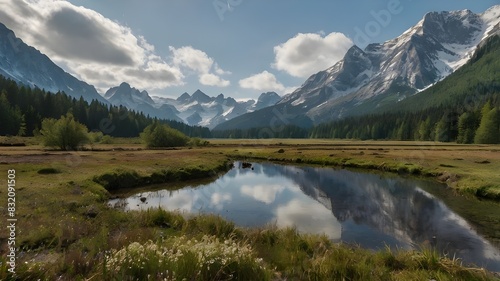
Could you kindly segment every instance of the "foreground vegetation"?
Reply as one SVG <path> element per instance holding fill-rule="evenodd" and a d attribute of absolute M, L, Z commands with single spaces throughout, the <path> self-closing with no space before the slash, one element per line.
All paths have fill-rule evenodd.
<path fill-rule="evenodd" d="M 293 228 L 279 229 L 272 227 L 251 230 L 238 228 L 219 217 L 202 215 L 186 219 L 180 214 L 158 209 L 124 214 L 114 210 L 107 210 L 103 217 L 93 219 L 93 223 L 102 224 L 116 220 L 115 225 L 102 226 L 93 236 L 81 238 L 70 245 L 61 244 L 59 240 L 67 237 L 59 235 L 37 249 L 25 249 L 16 276 L 5 273 L 5 266 L 0 274 L 1 280 L 56 280 L 69 280 L 90 278 L 100 280 L 375 280 L 495 280 L 495 276 L 483 269 L 464 267 L 460 261 L 441 256 L 434 250 L 424 248 L 418 251 L 392 251 L 388 248 L 377 252 L 362 249 L 356 246 L 331 243 L 326 236 L 298 234 Z"/>
<path fill-rule="evenodd" d="M 187 217 L 182 214 L 160 210 L 127 213 L 108 207 L 107 202 L 116 189 L 122 190 L 157 183 L 168 183 L 169 188 L 176 189 L 192 178 L 217 178 L 217 172 L 224 171 L 232 158 L 260 159 L 298 163 L 367 168 L 426 175 L 446 175 L 448 183 L 457 187 L 488 185 L 487 194 L 497 192 L 499 161 L 498 146 L 465 146 L 428 143 L 346 142 L 290 140 L 244 141 L 211 140 L 211 146 L 164 150 L 145 150 L 139 140 L 112 140 L 113 144 L 96 144 L 78 152 L 46 151 L 31 139 L 13 139 L 1 138 L 0 144 L 28 142 L 26 147 L 0 147 L 0 166 L 3 170 L 16 169 L 17 178 L 17 208 L 18 228 L 16 245 L 19 247 L 16 276 L 9 275 L 5 261 L 6 232 L 0 232 L 1 256 L 0 280 L 165 280 L 227 280 L 231 278 L 241 280 L 488 280 L 495 280 L 494 276 L 483 270 L 460 265 L 460 261 L 442 257 L 431 249 L 423 248 L 419 251 L 392 251 L 388 249 L 377 252 L 362 249 L 355 246 L 334 244 L 323 236 L 299 234 L 295 229 L 281 229 L 271 226 L 259 229 L 242 229 L 218 217 L 207 215 Z M 480 213 L 470 210 L 458 210 L 493 241 L 500 238 L 498 203 L 477 201 L 472 197 L 471 204 L 479 206 Z M 0 190 L 0 196 L 5 196 L 5 190 Z M 2 220 L 7 219 L 2 211 Z"/>

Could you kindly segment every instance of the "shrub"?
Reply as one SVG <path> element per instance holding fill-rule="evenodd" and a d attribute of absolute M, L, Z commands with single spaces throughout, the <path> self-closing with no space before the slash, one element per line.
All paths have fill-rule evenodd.
<path fill-rule="evenodd" d="M 89 139 L 90 139 L 92 143 L 98 143 L 102 141 L 103 137 L 103 133 L 99 131 L 94 131 L 96 132 L 90 132 L 89 135 Z"/>
<path fill-rule="evenodd" d="M 158 122 L 154 122 L 154 123 L 145 128 L 141 134 L 141 138 L 149 148 L 166 147 L 172 147 L 185 146 L 188 142 L 190 138 L 185 135 L 179 131 L 169 127 L 168 125 L 162 124 Z"/>
<path fill-rule="evenodd" d="M 114 138 L 108 135 L 104 135 L 101 140 L 100 143 L 103 144 L 113 144 L 114 142 Z"/>
<path fill-rule="evenodd" d="M 57 120 L 51 118 L 42 120 L 42 129 L 39 131 L 44 145 L 50 147 L 57 147 L 63 150 L 76 150 L 90 141 L 87 127 L 84 125 L 75 121 L 72 114 L 68 114 Z"/>
<path fill-rule="evenodd" d="M 37 171 L 38 174 L 57 174 L 62 172 L 58 169 L 54 168 L 43 168 Z"/>
<path fill-rule="evenodd" d="M 196 147 L 200 147 L 209 145 L 210 144 L 209 141 L 199 138 L 194 137 L 196 138 L 191 138 L 188 143 L 188 145 Z"/>
<path fill-rule="evenodd" d="M 181 229 L 185 222 L 185 220 L 181 214 L 177 212 L 170 212 L 160 208 L 157 209 L 149 209 L 144 212 L 140 212 L 141 216 L 140 220 L 142 225 L 147 226 L 155 226 L 164 228 L 168 228 Z"/>

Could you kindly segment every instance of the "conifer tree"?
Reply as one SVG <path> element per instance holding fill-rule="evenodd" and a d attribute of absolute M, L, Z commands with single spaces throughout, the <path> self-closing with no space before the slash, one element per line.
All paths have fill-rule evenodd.
<path fill-rule="evenodd" d="M 487 112 L 485 109 L 488 104 L 484 106 L 482 112 L 483 116 L 482 116 L 480 125 L 476 132 L 474 142 L 478 144 L 496 144 L 500 143 L 500 112 L 498 108 L 495 108 Z"/>
<path fill-rule="evenodd" d="M 475 133 L 477 129 L 478 125 L 478 121 L 474 113 L 466 112 L 465 112 L 459 117 L 458 126 L 458 130 L 457 143 L 469 144 L 474 142 Z"/>

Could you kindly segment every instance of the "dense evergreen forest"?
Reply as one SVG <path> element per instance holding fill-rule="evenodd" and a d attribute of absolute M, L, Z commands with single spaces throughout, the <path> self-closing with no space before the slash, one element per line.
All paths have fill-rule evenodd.
<path fill-rule="evenodd" d="M 46 118 L 53 118 L 57 119 L 69 112 L 73 114 L 77 121 L 87 126 L 90 131 L 100 131 L 104 134 L 116 137 L 137 137 L 145 128 L 156 120 L 139 112 L 131 111 L 124 107 L 120 107 L 103 104 L 95 100 L 89 103 L 82 98 L 78 100 L 60 92 L 54 94 L 40 89 L 34 89 L 20 85 L 13 81 L 0 76 L 0 135 L 23 135 L 30 136 L 41 127 L 42 120 Z M 208 128 L 197 126 L 189 126 L 181 122 L 166 120 L 160 121 L 174 128 L 191 137 L 197 137 L 210 138 L 211 134 Z"/>
<path fill-rule="evenodd" d="M 462 107 L 442 107 L 431 108 L 417 112 L 395 113 L 388 113 L 348 118 L 330 123 L 322 124 L 313 128 L 310 133 L 311 138 L 349 138 L 365 140 L 370 139 L 381 140 L 409 140 L 432 141 L 467 143 L 500 143 L 500 113 L 499 108 L 500 104 L 498 98 L 492 99 L 480 107 L 476 107 L 470 110 L 466 110 Z"/>

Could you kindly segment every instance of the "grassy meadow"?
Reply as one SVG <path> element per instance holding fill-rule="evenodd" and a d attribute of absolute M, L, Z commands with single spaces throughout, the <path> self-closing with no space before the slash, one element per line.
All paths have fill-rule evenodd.
<path fill-rule="evenodd" d="M 454 210 L 466 218 L 492 241 L 500 241 L 500 146 L 459 145 L 435 143 L 316 140 L 210 140 L 210 146 L 159 150 L 145 149 L 137 139 L 114 139 L 105 144 L 94 144 L 83 151 L 69 152 L 46 150 L 33 139 L 2 137 L 0 141 L 0 167 L 5 178 L 9 169 L 16 169 L 16 212 L 17 224 L 16 241 L 17 251 L 16 276 L 7 271 L 6 257 L 8 232 L 0 231 L 0 280 L 433 280 L 497 280 L 498 276 L 481 269 L 462 265 L 458 259 L 440 257 L 434 250 L 423 247 L 420 251 L 370 251 L 352 245 L 334 244 L 324 236 L 300 234 L 294 228 L 281 229 L 271 226 L 255 229 L 238 228 L 232 223 L 211 215 L 186 216 L 178 213 L 161 210 L 123 212 L 107 206 L 107 201 L 119 192 L 161 183 L 176 189 L 195 179 L 214 179 L 230 167 L 231 161 L 240 159 L 363 169 L 398 173 L 403 175 L 432 177 L 445 182 L 462 197 L 467 197 L 468 204 L 458 203 L 447 195 L 442 195 L 443 200 Z M 0 206 L 3 222 L 7 219 L 5 206 Z M 7 198 L 6 188 L 1 188 L 0 197 Z M 24 144 L 27 146 L 12 146 L 8 144 Z"/>

